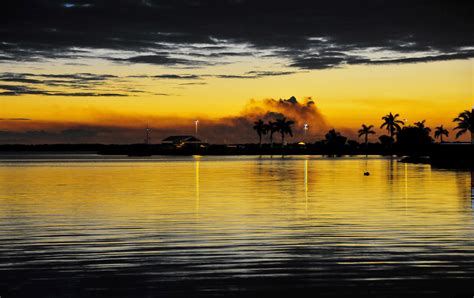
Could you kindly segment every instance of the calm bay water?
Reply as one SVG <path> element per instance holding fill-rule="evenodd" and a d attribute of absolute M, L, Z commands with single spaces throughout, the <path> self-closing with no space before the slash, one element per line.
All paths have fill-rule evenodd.
<path fill-rule="evenodd" d="M 309 156 L 277 157 L 158 157 L 138 159 L 90 156 L 32 156 L 19 158 L 0 156 L 0 297 L 32 296 L 37 297 L 119 296 L 150 297 L 261 294 L 355 294 L 395 296 L 408 293 L 453 295 L 465 294 L 470 298 L 474 292 L 474 212 L 472 202 L 472 172 L 434 169 L 427 165 L 406 164 L 383 158 L 326 158 Z M 366 170 L 372 174 L 368 177 L 363 175 Z"/>

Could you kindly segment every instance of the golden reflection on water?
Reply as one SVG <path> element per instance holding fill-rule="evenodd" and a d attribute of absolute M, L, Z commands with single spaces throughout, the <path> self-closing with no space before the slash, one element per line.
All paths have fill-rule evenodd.
<path fill-rule="evenodd" d="M 474 171 L 471 171 L 471 202 L 472 208 L 474 211 Z"/>
<path fill-rule="evenodd" d="M 305 209 L 307 212 L 308 206 L 308 160 L 307 158 L 303 161 L 305 161 L 304 172 L 304 179 L 305 197 Z"/>
<path fill-rule="evenodd" d="M 177 162 L 83 163 L 33 164 L 10 165 L 0 167 L 2 181 L 0 214 L 6 214 L 12 208 L 24 211 L 21 215 L 49 216 L 53 214 L 65 216 L 73 212 L 76 217 L 84 214 L 108 216 L 115 220 L 130 217 L 133 221 L 138 214 L 157 215 L 174 215 L 185 220 L 189 210 L 189 198 L 194 197 L 196 214 L 203 213 L 208 219 L 218 218 L 226 221 L 244 216 L 247 221 L 270 222 L 283 218 L 289 223 L 296 224 L 304 219 L 299 217 L 300 211 L 308 211 L 313 216 L 306 220 L 320 221 L 322 217 L 331 220 L 334 224 L 355 222 L 369 224 L 390 218 L 394 221 L 401 217 L 410 217 L 413 224 L 437 224 L 441 220 L 457 221 L 464 220 L 460 202 L 467 199 L 457 188 L 459 176 L 464 180 L 471 180 L 469 172 L 461 173 L 431 169 L 424 165 L 399 164 L 392 160 L 312 160 L 308 159 L 238 160 L 214 161 L 193 157 L 193 162 L 181 161 Z M 372 170 L 370 177 L 362 176 L 368 162 Z M 372 213 L 370 217 L 362 219 L 359 210 Z M 304 184 L 303 193 L 299 195 L 298 179 Z M 193 183 L 196 187 L 192 196 L 188 189 Z M 297 197 L 304 197 L 304 206 L 299 205 Z M 446 218 L 446 210 L 458 211 Z"/>
<path fill-rule="evenodd" d="M 129 217 L 133 221 L 138 214 L 146 214 L 150 216 L 173 215 L 186 221 L 192 197 L 195 202 L 194 212 L 207 217 L 226 220 L 237 219 L 243 216 L 247 221 L 270 222 L 280 219 L 295 224 L 305 219 L 299 217 L 301 211 L 310 212 L 310 221 L 331 220 L 334 224 L 356 222 L 370 225 L 378 220 L 396 219 L 407 216 L 411 218 L 413 224 L 437 224 L 440 220 L 459 221 L 465 220 L 461 202 L 471 198 L 464 197 L 471 184 L 465 185 L 466 191 L 459 190 L 459 179 L 470 182 L 470 173 L 431 169 L 425 165 L 400 164 L 392 160 L 329 160 L 305 158 L 294 158 L 265 160 L 243 159 L 215 160 L 196 156 L 191 161 L 163 162 L 93 162 L 44 164 L 38 163 L 0 165 L 0 173 L 2 181 L 0 192 L 0 214 L 5 215 L 12 209 L 17 210 L 22 215 L 48 216 L 55 214 L 67 220 L 66 215 L 85 216 L 109 216 L 112 221 Z M 362 175 L 368 166 L 372 175 L 367 177 Z M 361 218 L 359 210 L 364 210 L 364 215 L 370 212 L 370 217 Z M 304 197 L 304 205 L 297 202 L 299 197 Z M 447 217 L 446 210 L 455 212 Z M 299 187 L 300 183 L 304 185 L 302 194 Z M 190 193 L 192 184 L 196 188 Z"/>
<path fill-rule="evenodd" d="M 199 182 L 200 184 L 199 174 L 199 170 L 200 156 L 193 156 L 195 160 L 195 179 L 196 197 L 196 216 L 200 215 L 199 214 L 200 197 Z"/>
<path fill-rule="evenodd" d="M 194 157 L 148 160 L 34 161 L 30 162 L 0 161 L 0 253 L 0 269 L 28 268 L 29 264 L 56 264 L 65 271 L 78 270 L 69 260 L 80 260 L 83 267 L 104 270 L 133 267 L 138 269 L 145 260 L 150 264 L 186 264 L 187 270 L 167 269 L 166 275 L 188 276 L 192 271 L 201 274 L 223 274 L 235 276 L 271 276 L 299 274 L 301 265 L 307 269 L 306 275 L 320 278 L 338 266 L 354 266 L 341 269 L 347 278 L 354 278 L 365 272 L 367 280 L 381 277 L 378 272 L 395 268 L 431 268 L 427 275 L 438 271 L 457 279 L 472 276 L 474 253 L 474 229 L 472 172 L 433 169 L 429 166 L 400 163 L 393 159 L 371 158 L 338 158 L 328 159 L 310 156 L 277 158 L 239 157 Z M 363 176 L 364 171 L 370 171 L 370 176 Z M 377 266 L 377 270 L 367 270 L 371 266 Z"/>
<path fill-rule="evenodd" d="M 405 163 L 405 212 L 407 211 L 408 203 L 408 163 Z"/>

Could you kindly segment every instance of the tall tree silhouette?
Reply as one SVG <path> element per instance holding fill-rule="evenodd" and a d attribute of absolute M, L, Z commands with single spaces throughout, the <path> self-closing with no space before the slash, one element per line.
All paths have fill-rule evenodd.
<path fill-rule="evenodd" d="M 414 126 L 419 129 L 423 131 L 428 134 L 431 132 L 431 128 L 430 128 L 426 126 L 425 125 L 426 120 L 422 120 L 422 121 L 414 123 Z"/>
<path fill-rule="evenodd" d="M 268 123 L 264 125 L 264 127 L 265 131 L 269 133 L 270 142 L 271 146 L 272 149 L 273 147 L 273 134 L 278 131 L 278 127 L 277 127 L 275 122 L 271 121 L 268 122 Z"/>
<path fill-rule="evenodd" d="M 282 147 L 284 144 L 284 138 L 286 134 L 290 134 L 288 135 L 293 136 L 291 127 L 295 122 L 290 120 L 286 120 L 286 117 L 284 117 L 284 118 L 276 120 L 276 126 L 278 131 L 280 132 L 282 141 Z"/>
<path fill-rule="evenodd" d="M 371 134 L 376 134 L 374 133 L 376 132 L 371 129 L 375 126 L 371 125 L 367 126 L 368 125 L 362 124 L 362 128 L 357 132 L 359 133 L 358 136 L 360 137 L 365 136 L 365 144 L 366 150 L 368 147 L 368 136 Z"/>
<path fill-rule="evenodd" d="M 465 110 L 465 111 L 461 113 L 454 120 L 453 118 L 453 122 L 457 123 L 457 126 L 453 129 L 458 131 L 456 134 L 456 138 L 460 137 L 460 136 L 469 131 L 471 134 L 471 142 L 474 143 L 474 122 L 473 115 L 472 111 Z"/>
<path fill-rule="evenodd" d="M 396 119 L 399 117 L 399 113 L 394 115 L 390 112 L 389 114 L 383 117 L 382 116 L 383 124 L 379 127 L 382 128 L 386 128 L 390 135 L 391 142 L 390 146 L 392 147 L 392 146 L 394 142 L 394 135 L 396 131 L 400 131 L 401 129 L 401 125 L 405 124 L 404 123 L 403 121 Z"/>
<path fill-rule="evenodd" d="M 347 141 L 347 138 L 343 136 L 338 132 L 334 129 L 332 129 L 328 131 L 328 132 L 325 136 L 324 144 L 325 143 L 326 144 L 328 152 L 330 155 L 337 154 L 342 154 L 345 145 Z"/>
<path fill-rule="evenodd" d="M 265 135 L 267 132 L 266 126 L 263 121 L 264 120 L 259 119 L 259 120 L 254 122 L 254 124 L 253 128 L 257 133 L 259 137 L 259 147 L 263 146 L 262 145 L 262 135 Z"/>
<path fill-rule="evenodd" d="M 443 143 L 443 135 L 447 137 L 449 136 L 449 134 L 448 130 L 443 127 L 443 125 L 439 125 L 441 126 L 436 127 L 434 133 L 434 137 L 437 138 L 435 139 L 440 138 L 440 142 Z"/>

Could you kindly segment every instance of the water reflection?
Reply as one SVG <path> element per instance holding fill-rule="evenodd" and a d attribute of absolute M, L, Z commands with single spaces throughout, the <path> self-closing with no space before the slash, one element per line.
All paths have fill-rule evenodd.
<path fill-rule="evenodd" d="M 8 296 L 48 296 L 45 289 L 55 289 L 55 296 L 101 296 L 105 291 L 127 296 L 189 296 L 195 294 L 240 292 L 251 295 L 266 290 L 279 294 L 314 288 L 318 295 L 334 291 L 343 294 L 358 292 L 384 294 L 391 293 L 440 293 L 444 288 L 471 289 L 474 273 L 473 172 L 430 169 L 427 165 L 402 164 L 390 159 L 372 158 L 327 159 L 310 156 L 288 156 L 284 158 L 195 157 L 174 160 L 136 161 L 68 161 L 0 163 L 0 289 L 7 289 Z M 371 176 L 362 175 L 370 169 Z"/>
<path fill-rule="evenodd" d="M 474 209 L 474 171 L 471 171 L 471 199 L 471 204 L 473 211 Z"/>
<path fill-rule="evenodd" d="M 405 184 L 405 213 L 407 212 L 408 200 L 408 163 L 405 163 L 404 172 L 405 180 L 404 178 Z"/>
<path fill-rule="evenodd" d="M 305 209 L 307 212 L 308 206 L 308 158 L 305 158 L 304 163 L 304 183 L 305 201 Z"/>
<path fill-rule="evenodd" d="M 194 160 L 195 168 L 195 180 L 196 206 L 196 215 L 199 215 L 200 201 L 200 179 L 199 175 L 200 159 L 202 157 L 198 156 L 193 156 Z"/>

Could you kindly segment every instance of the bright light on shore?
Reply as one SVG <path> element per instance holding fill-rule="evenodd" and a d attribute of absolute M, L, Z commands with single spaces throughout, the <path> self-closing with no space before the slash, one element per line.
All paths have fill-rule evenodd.
<path fill-rule="evenodd" d="M 196 136 L 198 133 L 198 126 L 199 120 L 195 120 L 195 128 Z"/>

